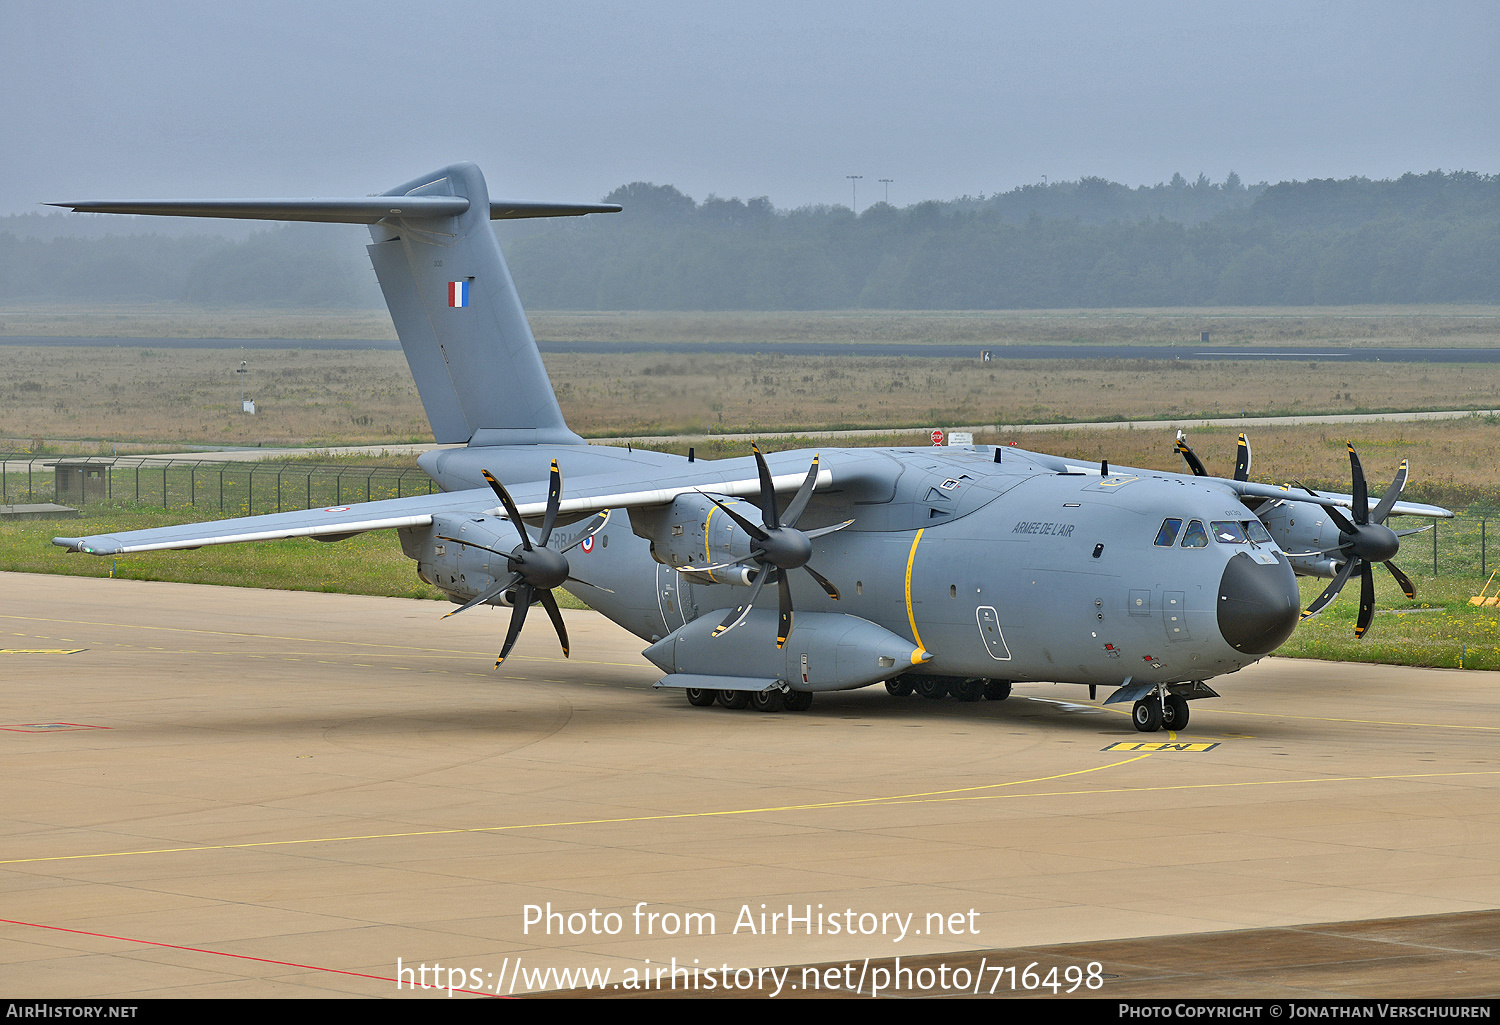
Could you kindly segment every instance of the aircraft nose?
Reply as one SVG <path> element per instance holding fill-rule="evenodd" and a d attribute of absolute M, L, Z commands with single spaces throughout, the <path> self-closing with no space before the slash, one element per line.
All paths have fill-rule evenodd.
<path fill-rule="evenodd" d="M 1264 655 L 1274 650 L 1290 637 L 1300 619 L 1300 597 L 1294 572 L 1286 559 L 1279 556 L 1274 564 L 1259 564 L 1247 553 L 1239 552 L 1230 559 L 1222 575 L 1217 606 L 1217 619 L 1221 636 L 1235 649 L 1247 654 Z"/>

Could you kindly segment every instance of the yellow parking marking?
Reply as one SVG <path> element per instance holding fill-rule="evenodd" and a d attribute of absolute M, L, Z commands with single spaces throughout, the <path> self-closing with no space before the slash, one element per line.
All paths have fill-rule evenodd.
<path fill-rule="evenodd" d="M 70 654 L 80 652 L 88 649 L 0 649 L 0 655 L 7 654 Z"/>
<path fill-rule="evenodd" d="M 1173 742 L 1116 742 L 1100 750 L 1107 752 L 1190 752 L 1197 753 L 1206 752 L 1220 745 L 1216 742 L 1209 743 Z"/>

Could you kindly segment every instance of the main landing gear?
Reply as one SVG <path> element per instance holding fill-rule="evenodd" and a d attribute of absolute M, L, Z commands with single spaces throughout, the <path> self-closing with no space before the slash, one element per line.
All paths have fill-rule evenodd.
<path fill-rule="evenodd" d="M 691 706 L 702 707 L 711 706 L 716 702 L 729 709 L 753 708 L 758 711 L 770 713 L 784 711 L 806 711 L 812 706 L 813 692 L 785 691 L 772 688 L 765 691 L 721 690 L 702 688 L 686 688 L 686 696 Z"/>
<path fill-rule="evenodd" d="M 1001 702 L 1010 696 L 1011 690 L 1011 681 L 976 678 L 946 677 L 911 674 L 896 677 L 885 682 L 885 686 L 891 696 L 901 698 L 908 697 L 914 693 L 925 698 L 936 700 L 950 696 L 960 701 L 971 702 L 983 699 Z"/>

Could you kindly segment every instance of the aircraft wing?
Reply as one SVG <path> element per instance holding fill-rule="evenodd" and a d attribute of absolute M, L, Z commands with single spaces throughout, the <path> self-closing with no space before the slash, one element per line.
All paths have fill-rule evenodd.
<path fill-rule="evenodd" d="M 1353 497 L 1347 494 L 1323 492 L 1313 495 L 1301 489 L 1286 485 L 1270 485 L 1210 475 L 1187 477 L 1196 482 L 1210 481 L 1231 489 L 1242 499 L 1251 501 L 1270 499 L 1315 504 L 1326 507 L 1353 508 Z M 1080 463 L 1075 460 L 1035 453 L 1025 453 L 1045 465 L 1051 466 L 1061 472 L 1084 473 L 1100 473 L 1100 463 Z M 1453 518 L 1453 512 L 1442 507 L 1398 501 L 1391 508 L 1389 515 L 1415 515 L 1424 517 Z M 1114 472 L 1120 474 L 1160 475 L 1161 471 L 1115 466 Z M 1371 510 L 1378 505 L 1379 495 L 1371 495 L 1368 500 Z M 1183 477 L 1179 473 L 1172 477 Z"/>
<path fill-rule="evenodd" d="M 1316 504 L 1328 507 L 1354 508 L 1353 496 L 1323 492 L 1313 496 L 1306 491 L 1288 486 L 1268 485 L 1222 478 L 1197 478 L 1211 479 L 1232 489 L 1243 498 L 1280 500 Z M 1455 514 L 1446 508 L 1416 503 L 1398 501 L 1391 507 L 1389 515 L 1415 515 L 1425 517 L 1452 518 Z M 1378 495 L 1369 499 L 1369 507 L 1373 509 L 1378 503 Z"/>
<path fill-rule="evenodd" d="M 164 550 L 186 550 L 212 545 L 303 537 L 338 540 L 369 530 L 430 525 L 434 516 L 448 513 L 505 516 L 494 492 L 481 488 L 326 508 L 252 516 L 84 537 L 55 537 L 52 543 L 68 550 L 102 556 Z M 757 496 L 760 488 L 759 478 L 723 479 L 725 473 L 712 470 L 713 463 L 704 463 L 697 480 L 649 489 L 618 490 L 607 487 L 589 488 L 585 477 L 573 496 L 562 501 L 559 512 L 565 515 L 667 503 L 680 494 L 704 492 L 731 497 Z M 513 488 L 521 518 L 543 516 L 546 507 L 544 482 L 531 482 Z M 801 484 L 806 473 L 774 475 L 773 484 L 777 491 L 793 490 Z M 833 481 L 831 470 L 821 470 L 816 486 L 825 487 Z M 531 500 L 532 492 L 543 497 Z"/>

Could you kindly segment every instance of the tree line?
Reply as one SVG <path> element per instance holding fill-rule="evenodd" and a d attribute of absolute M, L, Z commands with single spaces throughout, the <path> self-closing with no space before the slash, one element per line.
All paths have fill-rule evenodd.
<path fill-rule="evenodd" d="M 1217 184 L 1202 176 L 1135 188 L 1097 178 L 1023 186 L 1000 194 L 919 203 L 899 209 L 880 201 L 857 213 L 843 205 L 777 210 L 766 197 L 694 200 L 672 186 L 633 182 L 604 197 L 625 207 L 622 214 L 562 221 L 501 224 L 499 233 L 524 303 L 535 309 L 793 310 L 853 308 L 939 309 L 1472 302 L 1500 302 L 1500 175 L 1437 171 L 1386 180 L 1350 178 L 1245 185 L 1233 173 Z M 165 299 L 205 305 L 377 306 L 381 299 L 354 230 L 324 225 L 282 225 L 238 241 L 200 236 L 33 237 L 14 219 L 0 219 L 0 299 Z"/>

